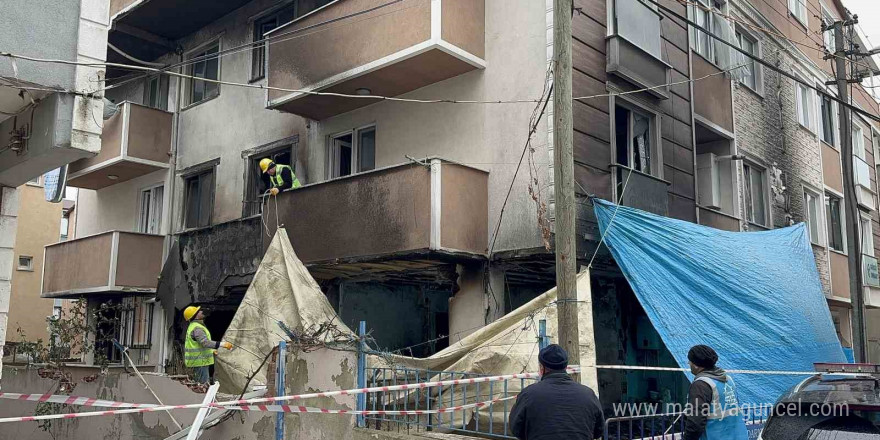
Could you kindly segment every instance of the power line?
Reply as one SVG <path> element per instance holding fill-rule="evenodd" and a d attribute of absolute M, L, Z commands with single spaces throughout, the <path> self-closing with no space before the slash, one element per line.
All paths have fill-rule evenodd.
<path fill-rule="evenodd" d="M 781 69 L 775 66 L 761 58 L 748 52 L 716 35 L 704 27 L 687 18 L 682 16 L 678 13 L 662 4 L 656 0 L 643 0 L 651 3 L 663 10 L 666 15 L 674 17 L 705 33 L 714 39 L 734 49 L 749 58 L 754 60 L 763 66 L 800 84 L 814 91 L 827 94 L 827 92 L 818 88 L 814 85 L 802 80 L 796 76 Z M 829 96 L 829 98 L 853 111 L 858 113 L 875 121 L 880 122 L 880 117 L 860 109 L 834 96 Z"/>

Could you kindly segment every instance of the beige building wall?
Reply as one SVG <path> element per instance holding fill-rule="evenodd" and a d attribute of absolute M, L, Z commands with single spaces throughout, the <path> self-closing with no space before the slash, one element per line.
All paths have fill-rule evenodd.
<path fill-rule="evenodd" d="M 39 339 L 47 340 L 46 318 L 52 315 L 54 300 L 40 298 L 41 281 L 44 246 L 58 242 L 60 238 L 60 228 L 62 205 L 45 201 L 43 187 L 29 184 L 19 187 L 20 205 L 14 253 L 12 283 L 8 320 L 7 341 L 16 342 L 20 340 L 18 329 L 23 331 L 28 341 Z M 32 268 L 28 270 L 20 266 L 20 257 L 31 257 Z"/>

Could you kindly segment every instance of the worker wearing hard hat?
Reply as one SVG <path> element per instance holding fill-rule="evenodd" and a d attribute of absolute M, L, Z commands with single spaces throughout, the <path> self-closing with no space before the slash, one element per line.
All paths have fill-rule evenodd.
<path fill-rule="evenodd" d="M 185 320 L 189 322 L 186 334 L 184 353 L 185 367 L 194 369 L 194 379 L 199 383 L 210 383 L 210 366 L 214 364 L 214 356 L 218 348 L 232 349 L 232 344 L 226 341 L 218 342 L 211 340 L 211 334 L 203 322 L 204 316 L 200 306 L 188 306 L 183 313 Z"/>
<path fill-rule="evenodd" d="M 276 164 L 272 159 L 264 158 L 259 162 L 259 166 L 262 172 L 264 177 L 268 179 L 269 192 L 273 195 L 277 195 L 281 191 L 293 188 L 299 188 L 301 185 L 290 166 L 281 164 Z"/>

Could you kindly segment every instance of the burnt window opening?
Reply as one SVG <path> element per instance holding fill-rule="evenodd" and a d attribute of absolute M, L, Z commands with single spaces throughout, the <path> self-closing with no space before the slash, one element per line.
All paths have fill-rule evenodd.
<path fill-rule="evenodd" d="M 247 159 L 247 165 L 245 191 L 242 216 L 247 217 L 260 214 L 262 210 L 263 195 L 271 186 L 267 175 L 263 173 L 259 166 L 259 162 L 263 159 L 268 158 L 277 164 L 286 165 L 290 166 L 295 176 L 296 174 L 295 159 L 295 144 L 287 144 L 280 147 L 249 156 Z"/>
<path fill-rule="evenodd" d="M 213 169 L 186 177 L 184 185 L 185 194 L 184 227 L 188 229 L 210 226 L 211 220 L 213 207 L 214 189 L 214 173 Z"/>

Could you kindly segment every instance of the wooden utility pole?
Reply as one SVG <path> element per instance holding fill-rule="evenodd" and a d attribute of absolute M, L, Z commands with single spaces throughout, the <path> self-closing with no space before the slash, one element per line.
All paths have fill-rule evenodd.
<path fill-rule="evenodd" d="M 855 189 L 851 112 L 849 108 L 841 106 L 839 118 L 846 218 L 846 227 L 850 288 L 852 307 L 852 325 L 854 357 L 856 362 L 867 362 L 866 331 L 864 315 L 864 305 L 861 243 L 859 239 L 860 217 Z M 849 102 L 847 70 L 848 55 L 845 44 L 844 26 L 852 26 L 852 21 L 848 19 L 834 22 L 836 78 L 839 99 L 844 102 Z"/>
<path fill-rule="evenodd" d="M 557 323 L 559 344 L 568 352 L 570 364 L 580 364 L 577 291 L 576 280 L 576 252 L 573 150 L 572 93 L 572 81 L 571 28 L 573 7 L 572 0 L 554 0 L 553 113 L 555 216 L 555 239 L 557 294 Z"/>

